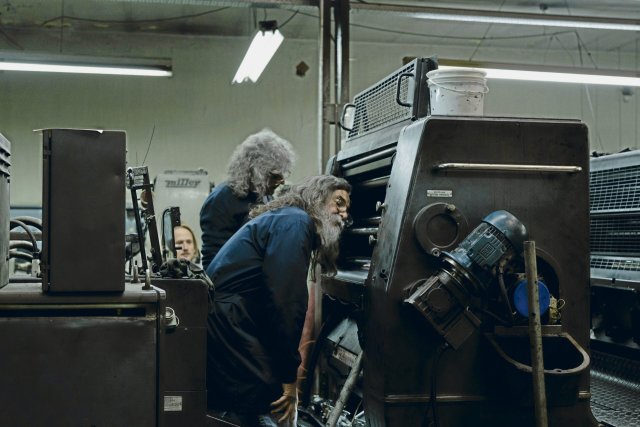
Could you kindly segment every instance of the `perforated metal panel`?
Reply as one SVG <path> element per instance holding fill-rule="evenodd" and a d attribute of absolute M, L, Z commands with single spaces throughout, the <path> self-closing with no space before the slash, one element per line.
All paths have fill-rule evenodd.
<path fill-rule="evenodd" d="M 591 261 L 592 277 L 605 278 L 622 278 L 628 280 L 640 280 L 640 151 L 632 151 L 592 159 L 590 177 L 590 213 Z"/>
<path fill-rule="evenodd" d="M 635 259 L 612 257 L 596 256 L 592 256 L 590 266 L 593 269 L 605 269 L 609 270 L 630 271 L 636 271 L 640 272 L 640 260 Z"/>
<path fill-rule="evenodd" d="M 592 252 L 598 252 L 616 254 L 628 254 L 634 256 L 640 256 L 640 214 L 627 217 L 617 216 L 592 216 L 591 221 L 591 248 Z"/>
<path fill-rule="evenodd" d="M 614 168 L 606 170 L 592 171 L 590 175 L 590 204 L 592 213 L 619 211 L 640 210 L 640 165 L 633 166 Z"/>
<path fill-rule="evenodd" d="M 355 96 L 354 101 L 355 108 L 353 126 L 348 134 L 347 141 L 377 129 L 409 119 L 427 116 L 429 108 L 428 89 L 426 83 L 426 72 L 437 67 L 435 60 L 428 58 L 420 58 L 414 60 Z"/>

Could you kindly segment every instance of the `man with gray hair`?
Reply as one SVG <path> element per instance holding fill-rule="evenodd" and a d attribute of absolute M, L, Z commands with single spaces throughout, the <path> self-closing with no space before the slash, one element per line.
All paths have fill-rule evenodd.
<path fill-rule="evenodd" d="M 253 206 L 270 200 L 275 190 L 289 174 L 295 159 L 295 154 L 289 142 L 268 129 L 251 135 L 236 148 L 229 161 L 226 181 L 216 186 L 204 202 L 200 212 L 200 222 L 202 233 L 202 264 L 205 269 L 213 259 L 224 243 L 246 222 L 248 213 Z"/>
<path fill-rule="evenodd" d="M 325 274 L 335 274 L 340 235 L 348 219 L 351 187 L 346 180 L 329 175 L 309 177 L 269 203 L 254 208 L 249 215 L 254 218 L 244 225 L 220 250 L 206 270 L 214 283 L 213 309 L 208 318 L 207 371 L 208 406 L 228 420 L 245 427 L 261 426 L 277 426 L 269 413 L 276 414 L 277 421 L 296 426 L 297 406 L 296 373 L 300 363 L 299 344 L 308 301 L 307 278 L 310 263 L 320 266 Z"/>

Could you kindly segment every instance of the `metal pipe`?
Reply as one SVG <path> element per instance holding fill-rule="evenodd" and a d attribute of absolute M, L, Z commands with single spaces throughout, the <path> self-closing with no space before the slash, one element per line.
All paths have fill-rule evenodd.
<path fill-rule="evenodd" d="M 390 157 L 396 150 L 395 146 L 394 148 L 389 148 L 385 150 L 380 151 L 351 162 L 342 164 L 342 169 L 345 170 L 351 169 L 383 158 Z"/>
<path fill-rule="evenodd" d="M 334 61 L 335 67 L 335 97 L 334 120 L 335 138 L 334 142 L 335 154 L 341 149 L 341 144 L 342 128 L 338 125 L 341 119 L 340 115 L 342 111 L 343 106 L 350 101 L 349 96 L 349 0 L 335 0 L 333 4 L 335 36 L 335 57 Z"/>
<path fill-rule="evenodd" d="M 547 427 L 548 423 L 547 418 L 547 405 L 545 387 L 543 355 L 538 286 L 535 241 L 524 241 L 525 269 L 527 279 L 528 295 L 529 323 L 529 329 L 530 347 L 532 364 L 533 396 L 536 427 Z"/>
<path fill-rule="evenodd" d="M 355 264 L 363 266 L 369 266 L 371 262 L 371 258 L 363 257 L 346 257 L 345 259 L 347 263 L 351 264 Z"/>
<path fill-rule="evenodd" d="M 516 171 L 539 172 L 577 173 L 582 171 L 582 167 L 578 166 L 566 166 L 544 165 L 511 164 L 460 163 L 442 163 L 440 164 L 435 164 L 434 169 L 438 170 L 453 169 L 470 170 L 493 171 Z"/>
<path fill-rule="evenodd" d="M 361 224 L 374 225 L 378 226 L 380 224 L 381 220 L 381 216 L 376 216 L 374 217 L 360 218 L 359 217 L 357 222 Z"/>
<path fill-rule="evenodd" d="M 330 0 L 319 0 L 318 6 L 319 16 L 319 44 L 318 48 L 319 56 L 319 88 L 318 107 L 319 111 L 318 146 L 319 163 L 318 172 L 322 173 L 330 155 L 330 99 L 331 49 L 331 19 L 330 12 L 331 4 Z"/>
<path fill-rule="evenodd" d="M 390 178 L 390 175 L 386 175 L 378 177 L 372 179 L 366 180 L 359 182 L 352 183 L 352 187 L 363 188 L 373 188 L 386 186 Z"/>
<path fill-rule="evenodd" d="M 360 228 L 349 228 L 344 231 L 344 233 L 354 235 L 377 235 L 378 231 L 378 227 L 364 227 Z"/>
<path fill-rule="evenodd" d="M 330 139 L 330 126 L 327 109 L 330 98 L 330 69 L 331 33 L 330 0 L 318 0 L 319 26 L 318 49 L 319 72 L 318 83 L 318 172 L 322 173 L 329 159 Z M 315 294 L 314 303 L 314 335 L 317 344 L 318 333 L 321 329 L 323 316 L 323 308 L 322 279 L 320 266 L 317 266 L 313 272 L 313 283 L 312 290 Z M 309 386 L 310 393 L 317 393 L 320 385 L 318 375 L 313 375 L 313 383 Z"/>
<path fill-rule="evenodd" d="M 368 270 L 338 270 L 338 271 L 332 280 L 334 281 L 343 282 L 354 283 L 364 285 L 366 281 L 368 274 Z"/>
<path fill-rule="evenodd" d="M 338 399 L 327 421 L 327 427 L 335 427 L 346 402 L 355 385 L 362 366 L 362 360 L 364 352 L 360 352 L 342 388 Z"/>

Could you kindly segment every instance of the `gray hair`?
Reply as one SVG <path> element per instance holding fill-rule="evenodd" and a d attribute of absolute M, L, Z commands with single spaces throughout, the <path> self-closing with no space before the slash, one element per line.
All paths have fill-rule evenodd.
<path fill-rule="evenodd" d="M 259 199 L 266 195 L 268 182 L 271 173 L 281 174 L 284 178 L 289 174 L 295 159 L 295 154 L 290 143 L 267 128 L 249 136 L 235 149 L 229 161 L 227 183 L 232 190 L 238 197 L 243 198 L 251 192 L 257 193 Z"/>
<path fill-rule="evenodd" d="M 332 275 L 336 273 L 335 263 L 338 253 L 337 241 L 335 245 L 325 241 L 326 234 L 323 229 L 326 225 L 326 205 L 335 190 L 342 190 L 351 193 L 351 186 L 345 179 L 329 175 L 319 175 L 305 178 L 302 182 L 292 186 L 278 197 L 267 204 L 254 207 L 249 214 L 250 219 L 263 213 L 290 206 L 297 207 L 307 212 L 312 219 L 316 227 L 316 232 L 321 240 L 321 247 L 314 252 L 313 259 L 313 264 L 319 263 L 327 274 Z"/>

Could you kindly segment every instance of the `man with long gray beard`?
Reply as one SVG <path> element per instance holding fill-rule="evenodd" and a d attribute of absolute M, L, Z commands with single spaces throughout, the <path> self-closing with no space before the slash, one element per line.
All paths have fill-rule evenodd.
<path fill-rule="evenodd" d="M 340 235 L 348 218 L 351 188 L 346 180 L 329 175 L 321 175 L 308 178 L 268 204 L 256 207 L 249 214 L 253 219 L 243 226 L 220 250 L 206 270 L 215 285 L 214 307 L 208 319 L 207 384 L 209 408 L 224 418 L 245 427 L 281 425 L 295 425 L 297 414 L 296 372 L 301 359 L 298 349 L 307 307 L 308 294 L 306 282 L 310 264 L 320 266 L 324 274 L 335 275 Z"/>

